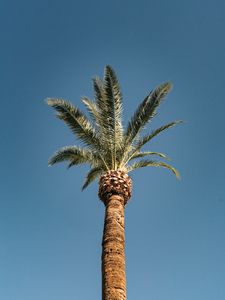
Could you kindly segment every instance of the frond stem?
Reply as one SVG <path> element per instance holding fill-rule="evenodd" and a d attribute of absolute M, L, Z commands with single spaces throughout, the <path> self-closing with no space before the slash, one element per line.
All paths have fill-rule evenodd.
<path fill-rule="evenodd" d="M 101 159 L 107 170 L 108 172 L 110 169 L 107 164 L 102 155 L 99 153 L 99 155 Z"/>

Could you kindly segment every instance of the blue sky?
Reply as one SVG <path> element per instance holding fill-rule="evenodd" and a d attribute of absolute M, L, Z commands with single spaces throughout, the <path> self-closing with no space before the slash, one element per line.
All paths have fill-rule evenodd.
<path fill-rule="evenodd" d="M 129 300 L 145 299 L 162 300 L 225 300 L 225 152 L 224 129 L 225 96 L 224 83 L 225 52 L 224 31 L 224 1 L 164 1 L 99 1 L 43 1 L 11 1 L 1 0 L 0 5 L 1 40 L 0 55 L 1 106 L 0 189 L 0 298 L 6 300 L 44 300 L 101 299 L 100 262 L 104 207 L 97 197 L 97 182 L 81 193 L 81 187 L 87 167 L 68 169 L 63 164 L 48 169 L 47 160 L 59 147 L 78 143 L 65 125 L 55 118 L 53 112 L 44 102 L 45 97 L 61 97 L 69 100 L 84 110 L 80 100 L 81 96 L 93 97 L 91 79 L 97 75 L 102 76 L 105 64 L 110 64 L 116 71 L 120 80 L 124 97 L 124 124 L 128 120 L 139 103 L 152 88 L 165 81 L 172 80 L 174 89 L 160 108 L 157 116 L 148 128 L 154 128 L 169 121 L 183 119 L 185 123 L 162 134 L 149 145 L 149 150 L 165 152 L 172 160 L 172 164 L 179 169 L 182 178 L 180 182 L 166 170 L 150 168 L 138 170 L 132 176 L 134 183 L 133 197 L 126 209 L 127 296 Z"/>

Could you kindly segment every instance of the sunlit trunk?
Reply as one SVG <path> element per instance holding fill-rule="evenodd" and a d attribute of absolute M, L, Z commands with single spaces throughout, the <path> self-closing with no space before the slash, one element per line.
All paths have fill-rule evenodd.
<path fill-rule="evenodd" d="M 124 200 L 122 196 L 112 195 L 105 204 L 106 209 L 105 212 L 105 219 L 103 236 L 102 247 L 102 300 L 126 300 L 126 284 L 125 265 L 124 242 Z"/>

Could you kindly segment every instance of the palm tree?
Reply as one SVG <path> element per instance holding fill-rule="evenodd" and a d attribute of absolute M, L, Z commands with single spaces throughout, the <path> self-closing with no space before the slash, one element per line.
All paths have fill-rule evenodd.
<path fill-rule="evenodd" d="M 122 112 L 122 96 L 118 80 L 116 74 L 110 66 L 106 66 L 103 80 L 97 78 L 93 79 L 93 84 L 95 96 L 95 102 L 86 97 L 82 98 L 82 101 L 85 105 L 90 115 L 90 121 L 79 109 L 63 99 L 47 99 L 47 103 L 57 111 L 57 117 L 65 122 L 79 140 L 83 143 L 83 147 L 75 146 L 70 146 L 64 147 L 56 152 L 49 160 L 49 165 L 53 165 L 59 162 L 68 161 L 68 168 L 81 164 L 86 163 L 90 165 L 90 169 L 86 176 L 82 189 L 85 189 L 90 183 L 99 177 L 99 197 L 105 205 L 105 216 L 102 247 L 102 300 L 126 300 L 126 295 L 125 257 L 124 252 L 124 208 L 131 196 L 132 185 L 132 181 L 128 173 L 138 168 L 150 166 L 167 168 L 179 177 L 178 171 L 173 167 L 163 161 L 157 161 L 150 158 L 155 156 L 160 158 L 167 159 L 166 155 L 159 152 L 141 151 L 142 147 L 163 131 L 182 122 L 178 121 L 171 122 L 160 127 L 143 136 L 139 135 L 145 126 L 155 115 L 158 107 L 171 89 L 171 83 L 167 82 L 160 85 L 155 89 L 151 91 L 138 107 L 131 119 L 126 128 L 123 127 L 121 118 Z"/>

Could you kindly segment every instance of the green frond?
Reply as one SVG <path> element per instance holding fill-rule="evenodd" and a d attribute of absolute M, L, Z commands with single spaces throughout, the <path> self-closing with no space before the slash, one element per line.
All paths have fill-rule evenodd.
<path fill-rule="evenodd" d="M 167 129 L 171 128 L 176 125 L 182 123 L 182 121 L 180 120 L 178 121 L 174 121 L 162 126 L 157 129 L 153 131 L 149 134 L 138 140 L 136 145 L 129 151 L 125 152 L 126 156 L 126 159 L 123 160 L 121 164 L 121 167 L 123 167 L 129 160 L 133 158 L 136 153 L 139 153 L 141 148 L 149 141 L 160 133 Z"/>
<path fill-rule="evenodd" d="M 122 142 L 123 138 L 123 129 L 121 116 L 122 112 L 122 96 L 120 91 L 120 87 L 115 73 L 110 66 L 106 66 L 104 79 L 105 91 L 108 112 L 107 113 L 108 136 L 108 138 L 111 142 L 112 167 L 116 169 L 116 156 L 117 152 L 121 147 Z"/>
<path fill-rule="evenodd" d="M 125 134 L 125 144 L 126 146 L 132 142 L 133 140 L 137 135 L 141 129 L 142 127 L 142 123 L 146 123 L 147 121 L 147 112 L 146 114 L 147 109 L 147 105 L 149 101 L 150 97 L 150 96 L 152 92 L 150 92 L 150 93 L 139 105 L 131 119 L 128 124 Z M 143 117 L 145 117 L 145 121 L 144 119 Z"/>
<path fill-rule="evenodd" d="M 85 163 L 88 163 L 92 165 L 101 162 L 101 161 L 100 157 L 87 149 L 78 147 L 76 146 L 66 146 L 68 147 L 64 147 L 59 150 L 50 158 L 49 163 L 50 166 L 60 162 L 69 161 L 69 166 Z"/>
<path fill-rule="evenodd" d="M 84 97 L 81 99 L 82 101 L 85 105 L 88 110 L 90 115 L 92 118 L 92 119 L 95 123 L 97 127 L 99 127 L 101 122 L 99 113 L 96 103 L 92 101 L 88 98 L 86 97 Z"/>
<path fill-rule="evenodd" d="M 100 167 L 95 167 L 90 170 L 86 176 L 85 181 L 83 185 L 82 190 L 83 190 L 91 183 L 95 180 L 102 174 L 103 170 L 103 168 L 99 166 Z"/>
<path fill-rule="evenodd" d="M 107 97 L 109 110 L 109 116 L 107 116 L 111 118 L 110 122 L 112 128 L 115 132 L 116 136 L 115 135 L 116 141 L 119 145 L 122 140 L 123 135 L 122 116 L 121 118 L 122 112 L 122 96 L 119 83 L 116 75 L 114 71 L 110 66 L 106 66 L 105 71 L 105 81 L 104 79 L 105 87 L 105 92 Z"/>
<path fill-rule="evenodd" d="M 135 148 L 136 150 L 140 150 L 143 146 L 153 138 L 165 130 L 166 130 L 173 127 L 178 124 L 182 123 L 184 121 L 178 120 L 180 121 L 174 121 L 160 127 L 153 131 L 149 134 L 140 139 L 139 140 Z"/>
<path fill-rule="evenodd" d="M 86 145 L 87 145 L 93 149 L 98 150 L 101 148 L 100 142 L 94 128 L 93 127 L 90 122 L 84 114 L 77 108 L 70 103 L 64 100 L 60 99 L 53 99 L 51 98 L 47 100 L 48 105 L 54 108 L 57 112 L 57 117 L 65 122 L 76 136 L 79 139 Z"/>
<path fill-rule="evenodd" d="M 102 80 L 99 78 L 97 77 L 93 79 L 93 85 L 95 96 L 96 104 L 99 109 L 100 110 L 107 111 L 106 96 L 105 98 L 104 84 Z"/>
<path fill-rule="evenodd" d="M 130 160 L 139 158 L 147 156 L 155 155 L 163 158 L 169 160 L 169 159 L 165 154 L 158 152 L 151 152 L 148 151 L 144 152 L 137 152 L 134 154 L 132 156 L 129 160 L 130 162 Z"/>
<path fill-rule="evenodd" d="M 161 104 L 162 101 L 171 89 L 172 87 L 171 83 L 167 82 L 167 83 L 162 84 L 149 94 L 139 106 L 128 125 L 126 133 L 126 136 L 129 143 L 133 141 L 136 137 L 138 134 L 151 119 L 155 116 L 157 107 Z"/>
<path fill-rule="evenodd" d="M 127 156 L 130 151 L 131 151 L 132 147 L 132 145 L 138 137 L 140 132 L 151 119 L 155 116 L 157 107 L 161 104 L 165 97 L 171 89 L 172 88 L 172 84 L 170 82 L 166 82 L 157 87 L 156 89 L 150 92 L 150 93 L 143 101 L 138 107 L 133 116 L 128 124 L 125 136 L 123 151 L 123 158 L 121 162 L 121 166 L 122 165 L 124 164 L 124 160 L 127 161 Z"/>
<path fill-rule="evenodd" d="M 109 110 L 107 98 L 105 92 L 104 82 L 100 79 L 97 77 L 93 79 L 93 85 L 95 94 L 96 106 L 99 113 L 100 123 L 101 129 L 106 133 L 108 128 L 107 123 L 108 125 L 108 116 Z"/>
<path fill-rule="evenodd" d="M 178 171 L 173 167 L 168 164 L 163 162 L 159 162 L 150 160 L 140 160 L 140 161 L 133 164 L 127 167 L 128 171 L 129 172 L 134 170 L 135 169 L 145 167 L 152 166 L 157 167 L 161 167 L 166 168 L 173 172 L 176 176 L 179 180 L 180 179 L 180 175 Z"/>
<path fill-rule="evenodd" d="M 108 115 L 109 113 L 109 109 L 107 99 L 105 92 L 105 89 L 103 81 L 97 77 L 93 79 L 93 85 L 95 94 L 96 108 L 98 112 L 98 124 L 95 124 L 98 126 L 99 136 L 103 145 L 104 145 L 107 150 L 107 151 L 104 152 L 107 153 L 107 163 L 110 164 L 111 160 L 111 155 L 109 159 L 108 155 L 111 151 L 112 144 L 108 134 L 109 130 L 109 119 Z"/>
<path fill-rule="evenodd" d="M 114 108 L 114 113 L 117 124 L 118 122 L 117 127 L 119 124 L 122 128 L 121 120 L 122 108 L 122 95 L 118 79 L 117 78 L 116 74 L 113 69 L 109 66 L 106 66 L 105 71 L 105 77 L 106 95 L 107 95 L 109 99 L 107 100 L 110 102 L 110 106 Z"/>

